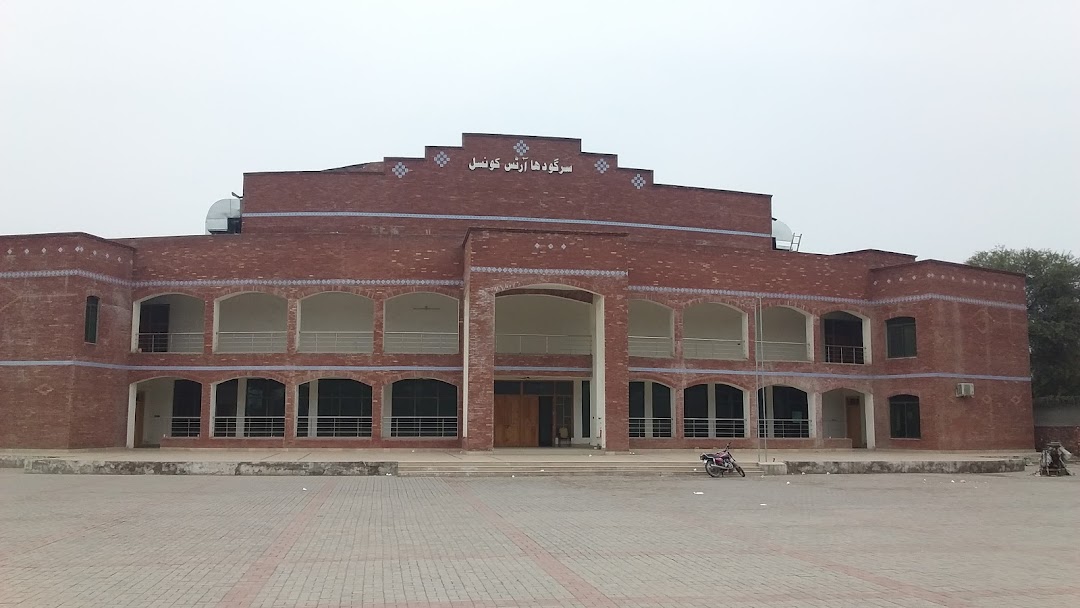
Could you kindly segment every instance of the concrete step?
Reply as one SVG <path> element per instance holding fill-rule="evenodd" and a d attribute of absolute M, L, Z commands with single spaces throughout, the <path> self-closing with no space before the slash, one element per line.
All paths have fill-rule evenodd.
<path fill-rule="evenodd" d="M 398 475 L 403 476 L 528 476 L 585 475 L 631 476 L 705 475 L 704 468 L 700 465 L 664 462 L 665 463 L 617 463 L 605 464 L 583 463 L 469 463 L 410 463 L 404 462 L 399 464 Z M 747 475 L 762 475 L 761 469 L 756 466 L 743 467 Z"/>

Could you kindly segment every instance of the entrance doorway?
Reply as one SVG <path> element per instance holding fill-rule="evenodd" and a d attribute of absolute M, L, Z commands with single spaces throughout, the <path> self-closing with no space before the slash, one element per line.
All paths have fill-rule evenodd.
<path fill-rule="evenodd" d="M 493 443 L 495 447 L 549 447 L 559 445 L 570 445 L 574 432 L 574 383 L 570 381 L 518 381 L 496 380 L 494 386 Z"/>
<path fill-rule="evenodd" d="M 846 397 L 846 404 L 847 426 L 847 437 L 851 439 L 853 448 L 866 448 L 865 434 L 863 428 L 863 420 L 864 416 L 862 404 L 859 397 Z"/>
<path fill-rule="evenodd" d="M 534 447 L 539 446 L 539 424 L 540 416 L 539 397 L 524 395 L 496 395 L 494 405 L 494 447 Z"/>

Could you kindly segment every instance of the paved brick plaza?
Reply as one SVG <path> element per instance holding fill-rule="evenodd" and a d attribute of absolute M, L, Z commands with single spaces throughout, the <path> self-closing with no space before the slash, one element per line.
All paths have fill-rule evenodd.
<path fill-rule="evenodd" d="M 392 606 L 424 608 L 607 606 L 737 606 L 808 607 L 841 606 L 1074 607 L 1080 604 L 1080 479 L 1036 479 L 1027 474 L 964 477 L 903 475 L 778 477 L 737 479 L 681 478 L 280 478 L 51 476 L 0 470 L 0 606 L 278 606 L 285 607 Z"/>

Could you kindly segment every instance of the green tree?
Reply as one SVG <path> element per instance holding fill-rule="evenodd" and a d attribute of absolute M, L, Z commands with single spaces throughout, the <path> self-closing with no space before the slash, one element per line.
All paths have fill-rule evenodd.
<path fill-rule="evenodd" d="M 1080 395 L 1080 259 L 1070 253 L 1030 249 L 1009 249 L 999 247 L 992 250 L 978 252 L 966 262 L 971 265 L 1026 274 L 1026 294 L 1029 323 L 1033 393 L 1035 397 L 1062 395 Z"/>

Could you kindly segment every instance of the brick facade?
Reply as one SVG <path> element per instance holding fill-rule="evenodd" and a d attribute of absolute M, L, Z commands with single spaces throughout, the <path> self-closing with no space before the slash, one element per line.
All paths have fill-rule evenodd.
<path fill-rule="evenodd" d="M 122 446 L 131 442 L 133 400 L 140 382 L 163 377 L 188 379 L 202 384 L 201 432 L 198 437 L 164 437 L 162 445 L 205 447 L 493 447 L 493 382 L 498 378 L 554 378 L 589 381 L 604 399 L 589 442 L 614 450 L 653 447 L 710 447 L 725 439 L 684 437 L 684 389 L 703 383 L 728 384 L 746 391 L 746 433 L 733 446 L 757 446 L 759 385 L 792 386 L 808 393 L 811 437 L 767 439 L 773 447 L 849 447 L 853 440 L 825 433 L 823 393 L 843 388 L 859 393 L 874 425 L 869 443 L 881 448 L 942 449 L 1032 448 L 1034 442 L 1022 276 L 880 251 L 825 255 L 774 250 L 771 236 L 771 199 L 765 195 L 654 184 L 651 171 L 619 167 L 616 155 L 581 152 L 580 140 L 465 134 L 462 147 L 429 147 L 422 158 L 397 158 L 321 172 L 246 174 L 242 234 L 107 240 L 81 233 L 0 236 L 0 435 L 0 448 L 81 448 Z M 495 298 L 512 293 L 548 293 L 591 303 L 604 338 L 601 355 L 496 353 Z M 299 302 L 327 290 L 369 297 L 375 310 L 371 354 L 298 353 Z M 458 354 L 392 354 L 384 346 L 384 309 L 392 297 L 415 292 L 437 292 L 459 301 Z M 355 379 L 372 387 L 372 438 L 297 437 L 298 385 L 326 377 Z M 214 437 L 211 386 L 238 377 L 272 378 L 285 385 L 285 437 Z M 288 302 L 285 353 L 215 353 L 215 302 L 244 291 L 271 294 Z M 407 378 L 439 379 L 458 388 L 459 437 L 384 438 L 387 386 Z M 164 294 L 183 294 L 203 301 L 203 353 L 133 353 L 133 318 L 142 300 Z M 747 359 L 690 359 L 684 351 L 684 312 L 700 303 L 720 303 L 745 314 Z M 810 317 L 812 361 L 760 361 L 753 336 L 758 306 L 792 308 Z M 627 385 L 635 381 L 657 382 L 671 388 L 671 437 L 630 437 Z M 628 348 L 631 301 L 652 301 L 671 310 L 673 356 L 632 356 Z M 869 327 L 868 360 L 861 364 L 825 363 L 822 316 L 839 310 L 857 316 Z M 912 316 L 917 322 L 917 357 L 886 358 L 886 319 Z M 889 398 L 900 394 L 919 397 L 919 438 L 892 439 Z M 89 295 L 100 297 L 98 343 L 83 342 L 84 304 Z M 958 382 L 975 383 L 974 397 L 953 397 Z"/>

